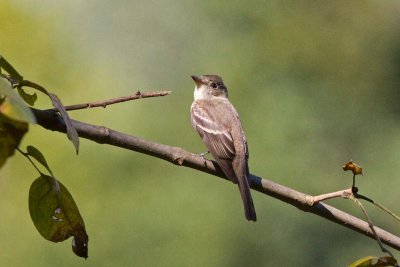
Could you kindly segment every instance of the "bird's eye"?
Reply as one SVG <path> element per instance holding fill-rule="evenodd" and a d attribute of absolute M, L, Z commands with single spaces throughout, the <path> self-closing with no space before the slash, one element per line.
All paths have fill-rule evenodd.
<path fill-rule="evenodd" d="M 216 89 L 217 89 L 218 85 L 216 83 L 212 82 L 210 85 L 211 88 Z"/>

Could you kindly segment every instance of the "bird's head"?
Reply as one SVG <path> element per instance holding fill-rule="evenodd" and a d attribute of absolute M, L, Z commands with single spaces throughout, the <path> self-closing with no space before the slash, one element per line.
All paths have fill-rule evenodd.
<path fill-rule="evenodd" d="M 195 100 L 202 99 L 209 99 L 218 97 L 227 98 L 228 96 L 228 92 L 226 86 L 225 86 L 221 77 L 217 75 L 203 75 L 201 76 L 193 75 L 191 76 L 195 83 L 194 98 Z"/>

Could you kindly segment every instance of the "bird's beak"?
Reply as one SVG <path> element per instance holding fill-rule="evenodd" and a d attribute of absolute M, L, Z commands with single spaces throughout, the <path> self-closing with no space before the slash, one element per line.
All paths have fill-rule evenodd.
<path fill-rule="evenodd" d="M 204 83 L 203 82 L 200 76 L 195 75 L 191 75 L 191 77 L 194 81 L 196 84 L 196 86 L 200 86 Z"/>

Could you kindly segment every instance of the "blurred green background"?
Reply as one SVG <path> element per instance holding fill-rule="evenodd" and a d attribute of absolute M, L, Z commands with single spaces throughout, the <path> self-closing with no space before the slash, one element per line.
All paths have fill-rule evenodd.
<path fill-rule="evenodd" d="M 189 113 L 194 87 L 190 74 L 220 74 L 230 90 L 230 98 L 240 113 L 249 143 L 251 172 L 309 194 L 318 194 L 346 188 L 351 185 L 351 174 L 341 171 L 341 165 L 351 159 L 364 167 L 364 176 L 357 179 L 361 192 L 381 202 L 399 213 L 398 198 L 400 164 L 400 2 L 387 0 L 351 1 L 237 1 L 51 1 L 1 0 L 0 53 L 14 65 L 25 78 L 39 83 L 60 97 L 65 105 L 122 96 L 136 91 L 173 90 L 171 96 L 129 102 L 98 109 L 70 112 L 73 118 L 196 152 L 204 151 L 205 147 L 190 125 Z M 22 145 L 34 145 L 44 153 L 55 174 L 72 193 L 84 218 L 89 236 L 89 259 L 85 261 L 71 253 L 71 240 L 56 244 L 48 242 L 39 235 L 30 219 L 27 202 L 30 185 L 38 175 L 25 159 L 17 154 L 0 170 L 0 266 L 344 266 L 362 256 L 382 255 L 376 242 L 352 231 L 256 192 L 253 196 L 258 214 L 258 223 L 250 223 L 245 220 L 237 186 L 190 169 L 177 167 L 157 159 L 122 149 L 98 144 L 82 139 L 79 157 L 64 135 L 32 126 Z M 386 215 L 367 205 L 375 224 L 398 234 L 399 225 Z M 349 201 L 333 200 L 328 202 L 362 218 L 361 212 Z M 50 101 L 40 94 L 39 108 L 49 108 Z"/>

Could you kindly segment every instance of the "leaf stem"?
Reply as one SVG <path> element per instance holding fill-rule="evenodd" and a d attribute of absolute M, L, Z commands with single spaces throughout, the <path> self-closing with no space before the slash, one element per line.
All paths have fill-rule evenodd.
<path fill-rule="evenodd" d="M 38 84 L 30 81 L 28 80 L 22 80 L 16 85 L 19 87 L 24 87 L 22 86 L 30 87 L 34 89 L 38 90 L 43 93 L 49 96 L 49 93 L 45 88 Z"/>
<path fill-rule="evenodd" d="M 44 175 L 44 173 L 40 171 L 40 170 L 32 160 L 29 155 L 29 154 L 24 152 L 17 147 L 16 149 L 25 157 L 29 160 L 34 167 L 39 173 L 40 175 Z"/>

